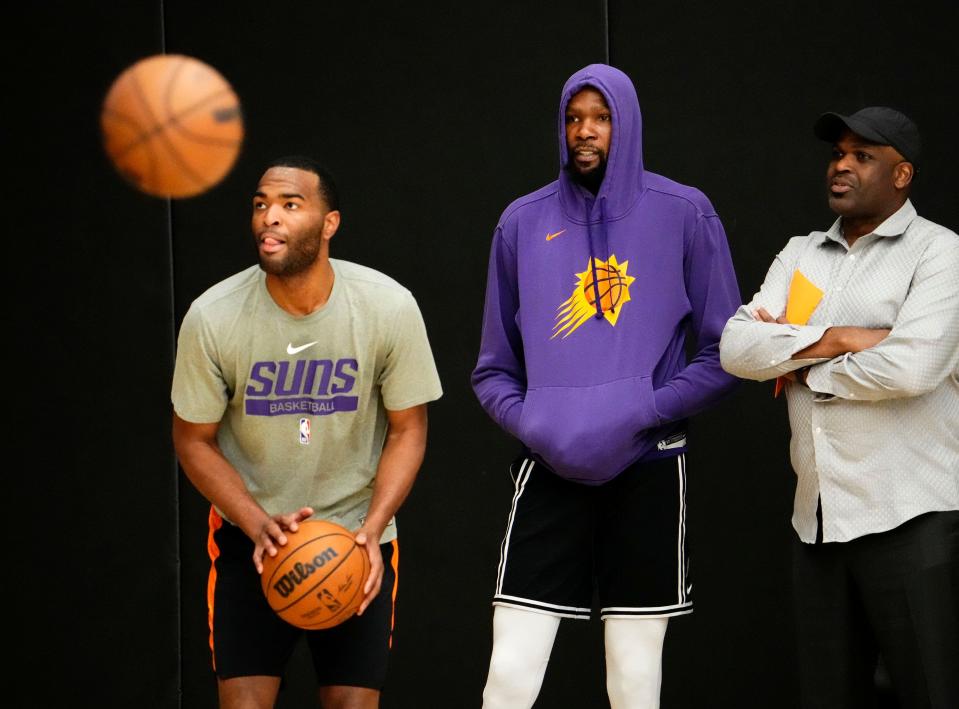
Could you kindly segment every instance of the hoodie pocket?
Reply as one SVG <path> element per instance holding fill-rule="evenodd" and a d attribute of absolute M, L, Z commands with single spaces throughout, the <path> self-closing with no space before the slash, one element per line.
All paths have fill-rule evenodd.
<path fill-rule="evenodd" d="M 587 387 L 543 387 L 527 390 L 518 426 L 521 440 L 559 474 L 570 479 L 592 482 L 602 482 L 611 478 L 642 453 L 646 438 L 638 436 L 644 430 L 658 426 L 660 422 L 655 406 L 650 376 L 640 376 Z"/>

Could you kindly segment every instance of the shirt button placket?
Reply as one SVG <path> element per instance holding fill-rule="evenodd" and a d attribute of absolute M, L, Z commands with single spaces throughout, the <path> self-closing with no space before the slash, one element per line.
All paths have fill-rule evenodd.
<path fill-rule="evenodd" d="M 821 408 L 823 404 L 813 402 L 810 419 L 812 443 L 814 459 L 814 467 L 817 478 L 817 487 L 821 498 L 828 479 L 828 470 L 829 452 L 826 437 L 823 433 L 821 422 L 822 413 Z M 815 501 L 810 501 L 811 509 L 815 509 Z"/>

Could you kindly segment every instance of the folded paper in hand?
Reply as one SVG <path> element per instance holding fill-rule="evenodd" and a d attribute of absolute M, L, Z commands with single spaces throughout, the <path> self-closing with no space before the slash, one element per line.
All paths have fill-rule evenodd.
<path fill-rule="evenodd" d="M 785 314 L 786 319 L 790 324 L 805 325 L 819 303 L 823 295 L 823 291 L 814 284 L 800 271 L 796 269 L 791 280 Z M 786 381 L 785 377 L 779 376 L 776 381 L 774 396 L 778 396 L 784 387 Z"/>

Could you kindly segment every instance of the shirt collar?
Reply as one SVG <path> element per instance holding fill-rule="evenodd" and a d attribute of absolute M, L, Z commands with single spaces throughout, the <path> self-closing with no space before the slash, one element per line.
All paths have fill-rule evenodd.
<path fill-rule="evenodd" d="M 917 216 L 917 211 L 908 198 L 902 206 L 879 225 L 872 233 L 878 236 L 885 237 L 897 236 L 903 234 L 910 224 Z M 846 245 L 841 232 L 841 217 L 835 220 L 828 231 L 824 232 L 824 238 Z"/>
<path fill-rule="evenodd" d="M 876 228 L 873 233 L 882 236 L 897 236 L 903 234 L 911 223 L 917 216 L 917 211 L 908 198 L 903 205 L 899 209 Z"/>

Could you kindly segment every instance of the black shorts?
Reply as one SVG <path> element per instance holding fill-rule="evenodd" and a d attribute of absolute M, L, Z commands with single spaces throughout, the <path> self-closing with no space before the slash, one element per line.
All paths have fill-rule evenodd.
<path fill-rule="evenodd" d="M 385 681 L 392 633 L 397 574 L 398 548 L 396 541 L 381 545 L 384 571 L 380 593 L 361 616 L 355 616 L 335 627 L 323 630 L 305 631 L 286 623 L 270 608 L 261 589 L 260 580 L 252 561 L 253 543 L 239 528 L 222 519 L 211 509 L 208 548 L 212 563 L 208 586 L 208 605 L 214 670 L 220 679 L 253 675 L 282 676 L 299 637 L 305 635 L 311 652 L 318 684 L 322 686 L 356 686 L 380 690 Z"/>
<path fill-rule="evenodd" d="M 567 481 L 531 458 L 521 457 L 510 466 L 516 488 L 502 547 L 493 604 L 521 608 L 556 616 L 589 619 L 595 582 L 602 617 L 667 617 L 691 613 L 693 608 L 686 541 L 685 454 L 634 464 L 613 479 L 597 487 Z"/>

